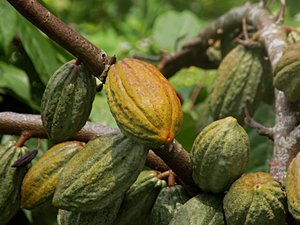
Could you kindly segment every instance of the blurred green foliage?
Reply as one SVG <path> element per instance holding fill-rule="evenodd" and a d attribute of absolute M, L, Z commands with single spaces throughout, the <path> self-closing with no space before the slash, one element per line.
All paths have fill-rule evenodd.
<path fill-rule="evenodd" d="M 203 29 L 212 20 L 234 7 L 244 4 L 246 0 L 230 0 L 221 2 L 217 0 L 117 0 L 43 0 L 42 2 L 49 10 L 100 48 L 104 50 L 110 55 L 116 55 L 118 59 L 135 55 L 158 56 L 163 52 L 171 52 L 177 49 Z M 12 111 L 24 113 L 39 113 L 40 101 L 46 84 L 49 78 L 58 67 L 73 57 L 62 48 L 50 40 L 36 28 L 28 22 L 6 1 L 0 1 L 0 111 Z M 180 71 L 169 80 L 183 100 L 184 120 L 183 126 L 177 138 L 189 152 L 192 147 L 194 139 L 200 130 L 212 121 L 206 106 L 207 98 L 214 80 L 215 70 L 207 71 L 193 67 Z M 249 135 L 251 143 L 251 150 L 248 171 L 268 171 L 268 161 L 272 154 L 273 145 L 267 138 L 259 136 L 252 128 L 245 127 Z M 105 91 L 96 95 L 90 120 L 94 122 L 98 122 L 113 127 L 117 126 L 110 112 L 106 102 Z M 294 26 L 300 23 L 300 0 L 287 0 L 286 23 Z M 255 115 L 255 119 L 272 127 L 274 115 L 273 106 L 262 105 Z M 43 220 L 38 221 L 38 212 L 30 216 L 35 224 L 55 224 L 52 217 L 47 218 L 43 213 Z M 275 15 L 279 8 L 279 0 L 269 0 L 268 5 Z M 35 145 L 37 140 L 33 139 L 28 144 L 32 149 Z M 3 142 L 12 137 L 6 135 L 1 137 Z M 43 143 L 43 150 L 47 150 L 47 144 Z M 28 218 L 29 212 L 25 212 Z"/>

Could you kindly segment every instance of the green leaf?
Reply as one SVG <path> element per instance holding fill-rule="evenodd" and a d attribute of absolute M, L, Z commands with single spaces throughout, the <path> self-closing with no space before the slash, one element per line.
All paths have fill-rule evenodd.
<path fill-rule="evenodd" d="M 30 89 L 30 85 L 28 77 L 26 73 L 22 70 L 18 69 L 18 68 L 8 64 L 1 62 L 0 63 L 0 88 L 4 88 L 12 90 L 16 95 L 20 97 L 20 98 L 29 102 L 31 101 Z"/>
<path fill-rule="evenodd" d="M 117 127 L 117 125 L 112 115 L 105 96 L 102 94 L 97 94 L 94 100 L 91 114 L 90 115 L 90 120 L 94 122 L 98 122 L 104 125 L 111 127 Z"/>
<path fill-rule="evenodd" d="M 189 113 L 184 113 L 184 120 L 181 128 L 177 136 L 176 135 L 176 140 L 177 140 L 181 143 L 185 150 L 187 150 L 189 153 L 192 148 L 192 146 L 197 135 L 196 122 Z"/>
<path fill-rule="evenodd" d="M 21 38 L 24 48 L 26 52 L 30 58 L 43 83 L 46 84 L 52 74 L 61 66 L 57 59 L 57 53 L 53 46 L 51 45 L 50 40 L 45 37 L 38 29 L 21 17 L 18 21 L 19 34 Z"/>
<path fill-rule="evenodd" d="M 167 50 L 173 50 L 177 39 L 180 39 L 178 47 L 179 47 L 188 40 L 196 36 L 199 32 L 201 27 L 200 20 L 196 16 L 196 15 L 189 11 L 178 12 L 174 11 L 168 11 L 165 13 L 160 15 L 155 21 L 152 35 L 157 44 L 160 49 Z"/>
<path fill-rule="evenodd" d="M 0 13 L 1 17 L 0 22 L 0 47 L 2 47 L 6 53 L 8 53 L 9 47 L 16 33 L 17 15 L 17 13 L 15 9 L 6 1 L 0 1 Z"/>

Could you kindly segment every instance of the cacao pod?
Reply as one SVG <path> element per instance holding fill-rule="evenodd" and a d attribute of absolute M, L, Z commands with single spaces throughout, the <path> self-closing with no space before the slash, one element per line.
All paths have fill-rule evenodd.
<path fill-rule="evenodd" d="M 158 195 L 151 212 L 150 223 L 152 225 L 168 225 L 172 218 L 179 208 L 180 207 L 189 199 L 189 197 L 182 186 L 180 185 L 176 185 L 172 187 L 166 187 L 162 189 Z"/>
<path fill-rule="evenodd" d="M 110 68 L 106 82 L 106 90 L 108 103 L 113 116 L 122 132 L 129 137 L 137 141 L 152 147 L 157 147 L 161 145 L 170 143 L 174 138 L 179 129 L 183 119 L 183 115 L 180 102 L 175 91 L 165 77 L 161 74 L 157 68 L 150 64 L 134 59 L 127 58 L 119 61 Z"/>
<path fill-rule="evenodd" d="M 295 102 L 300 100 L 300 82 L 299 78 L 300 68 L 300 55 L 299 53 L 300 43 L 299 41 L 295 43 L 288 46 L 288 48 L 284 51 L 283 55 L 280 59 L 276 65 L 274 72 L 275 76 L 273 82 L 275 87 L 280 90 L 283 91 L 287 99 L 291 102 Z"/>
<path fill-rule="evenodd" d="M 193 172 L 192 176 L 195 182 L 203 191 L 208 192 L 219 193 L 227 190 L 230 186 L 244 171 L 247 165 L 249 156 L 249 140 L 246 131 L 240 126 L 235 118 L 231 117 L 226 117 L 226 118 L 218 120 L 210 124 L 199 133 L 195 140 L 192 148 L 191 157 L 193 164 Z"/>
<path fill-rule="evenodd" d="M 113 225 L 118 225 L 145 224 L 153 206 L 159 192 L 162 188 L 166 186 L 166 182 L 164 180 L 160 180 L 157 176 L 157 171 L 142 171 L 137 179 L 134 183 L 129 189 L 126 193 L 124 199 L 122 203 L 116 219 Z"/>
<path fill-rule="evenodd" d="M 300 154 L 298 153 L 296 157 L 293 159 L 288 168 L 286 183 L 286 192 L 287 196 L 288 208 L 290 212 L 296 220 L 300 220 L 300 185 L 299 187 L 300 179 L 300 173 L 299 175 L 300 169 L 300 160 Z"/>
<path fill-rule="evenodd" d="M 120 205 L 122 201 L 122 198 L 121 198 L 102 209 L 97 211 L 89 212 L 78 212 L 63 210 L 64 209 L 59 209 L 58 213 L 57 218 L 58 225 L 113 225 L 113 222 L 117 215 Z"/>
<path fill-rule="evenodd" d="M 53 205 L 64 210 L 87 212 L 99 210 L 105 207 L 110 203 L 123 196 L 128 189 L 134 182 L 143 168 L 147 154 L 147 150 L 144 145 L 137 143 L 123 135 L 120 131 L 104 135 L 88 142 L 78 153 L 73 156 L 63 169 L 58 180 L 53 199 Z"/>
<path fill-rule="evenodd" d="M 5 225 L 16 213 L 20 207 L 20 195 L 22 180 L 27 170 L 27 166 L 21 167 L 11 167 L 14 162 L 21 157 L 30 152 L 30 150 L 25 147 L 17 147 L 15 141 L 10 141 L 0 147 L 0 208 L 0 224 Z"/>
<path fill-rule="evenodd" d="M 261 100 L 270 100 L 270 96 L 273 96 L 272 79 L 271 66 L 269 61 L 265 59 L 263 51 L 260 49 L 253 49 L 247 48 L 241 45 L 238 45 L 228 53 L 222 61 L 218 68 L 212 91 L 209 97 L 209 107 L 212 115 L 215 120 L 223 118 L 228 116 L 232 116 L 236 118 L 240 124 L 244 124 L 244 115 L 245 107 L 248 107 L 251 114 L 255 111 Z"/>
<path fill-rule="evenodd" d="M 69 141 L 58 144 L 54 146 L 43 154 L 33 165 L 28 171 L 23 180 L 21 191 L 21 207 L 27 209 L 31 209 L 36 207 L 50 199 L 53 195 L 59 175 L 63 168 L 66 163 L 83 147 L 83 143 L 76 141 Z"/>
<path fill-rule="evenodd" d="M 199 194 L 189 200 L 179 208 L 177 212 L 174 216 L 169 225 L 206 225 L 210 224 L 215 225 L 225 225 L 222 206 L 222 197 L 217 195 L 203 194 Z"/>
<path fill-rule="evenodd" d="M 269 174 L 261 172 L 254 173 L 250 173 L 243 176 L 233 183 L 223 200 L 223 206 L 227 223 L 231 225 L 259 225 L 283 225 L 285 220 L 286 206 L 286 199 L 285 194 L 279 182 L 275 181 Z"/>
<path fill-rule="evenodd" d="M 91 74 L 88 71 L 82 64 L 78 65 L 74 60 L 65 64 L 55 72 L 48 82 L 41 101 L 41 116 L 44 127 L 49 137 L 49 139 L 56 143 L 66 140 L 79 131 L 85 124 L 90 114 L 92 108 L 92 104 L 96 93 L 96 84 L 95 77 Z"/>

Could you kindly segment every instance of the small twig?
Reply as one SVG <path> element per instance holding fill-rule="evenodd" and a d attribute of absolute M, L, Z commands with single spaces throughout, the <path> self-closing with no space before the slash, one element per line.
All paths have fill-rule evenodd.
<path fill-rule="evenodd" d="M 194 89 L 192 93 L 190 107 L 189 107 L 191 111 L 193 108 L 194 108 L 198 97 L 203 87 L 204 89 L 204 87 L 202 84 L 198 84 Z"/>
<path fill-rule="evenodd" d="M 284 22 L 285 12 L 286 4 L 285 0 L 280 0 L 280 9 L 277 16 L 276 17 L 276 24 L 282 24 Z"/>
<path fill-rule="evenodd" d="M 168 187 L 174 187 L 175 185 L 175 177 L 176 177 L 175 173 L 171 170 L 168 172 L 170 172 L 168 178 Z"/>
<path fill-rule="evenodd" d="M 186 32 L 176 38 L 174 45 L 174 51 L 177 51 L 178 49 L 179 42 L 184 38 L 186 37 L 187 33 Z"/>
<path fill-rule="evenodd" d="M 149 56 L 137 54 L 134 54 L 133 57 L 134 58 L 150 62 L 159 62 L 161 58 L 161 56 Z"/>
<path fill-rule="evenodd" d="M 28 131 L 23 131 L 20 136 L 16 144 L 16 147 L 20 147 L 24 146 L 25 142 L 31 138 L 32 136 L 32 134 Z"/>
<path fill-rule="evenodd" d="M 255 129 L 257 133 L 263 136 L 267 136 L 269 139 L 274 140 L 274 133 L 272 128 L 268 128 L 257 122 L 252 118 L 248 110 L 247 105 L 245 108 L 245 116 L 244 120 L 245 124 L 246 124 Z"/>
<path fill-rule="evenodd" d="M 242 22 L 242 26 L 244 38 L 245 40 L 249 40 L 249 38 L 247 26 L 247 22 L 246 17 L 243 17 Z"/>
<path fill-rule="evenodd" d="M 168 176 L 169 178 L 170 172 L 171 171 L 166 171 L 164 172 L 163 172 L 157 175 L 157 178 L 162 180 L 163 179 L 167 178 Z"/>

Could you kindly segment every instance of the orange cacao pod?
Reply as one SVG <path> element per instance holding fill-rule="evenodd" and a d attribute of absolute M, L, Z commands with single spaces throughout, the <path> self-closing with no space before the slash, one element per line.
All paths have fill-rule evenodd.
<path fill-rule="evenodd" d="M 150 64 L 134 59 L 126 58 L 111 66 L 106 82 L 106 92 L 110 109 L 117 123 L 121 130 L 125 135 L 151 147 L 157 147 L 161 145 L 170 143 L 174 138 L 179 129 L 183 119 L 183 115 L 180 102 L 175 91 L 169 82 L 160 72 L 157 68 Z"/>

